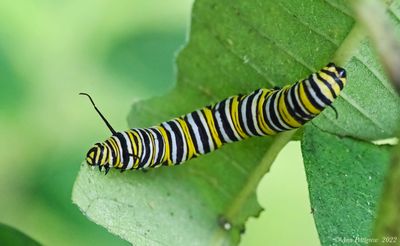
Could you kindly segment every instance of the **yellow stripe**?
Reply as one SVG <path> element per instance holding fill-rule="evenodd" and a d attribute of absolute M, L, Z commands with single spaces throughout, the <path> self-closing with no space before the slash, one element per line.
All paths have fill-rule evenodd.
<path fill-rule="evenodd" d="M 169 166 L 173 164 L 171 159 L 170 158 L 170 147 L 167 134 L 164 128 L 160 126 L 155 127 L 158 129 L 163 137 L 164 141 L 164 147 L 165 151 L 163 160 L 161 161 L 163 162 L 167 162 Z"/>
<path fill-rule="evenodd" d="M 104 149 L 102 158 L 101 163 L 105 164 L 106 163 L 106 159 L 108 155 L 108 149 L 105 144 L 104 146 L 103 144 Z"/>
<path fill-rule="evenodd" d="M 266 89 L 262 89 L 264 90 L 260 96 L 259 104 L 258 102 L 257 109 L 258 113 L 256 113 L 257 117 L 257 120 L 258 124 L 263 132 L 269 135 L 272 135 L 276 133 L 274 130 L 269 127 L 264 118 L 263 112 L 265 109 L 263 106 L 264 102 L 270 95 L 271 90 Z"/>
<path fill-rule="evenodd" d="M 95 161 L 96 163 L 100 161 L 99 159 L 100 155 L 100 150 L 96 145 L 96 154 Z"/>
<path fill-rule="evenodd" d="M 137 147 L 135 142 L 134 139 L 132 131 L 127 131 L 127 133 L 131 142 L 132 149 L 133 153 L 134 156 L 138 157 Z M 133 157 L 134 161 L 134 165 L 136 165 L 137 166 L 139 162 L 139 158 L 137 158 Z"/>
<path fill-rule="evenodd" d="M 136 138 L 138 141 L 136 142 L 138 142 L 137 146 L 138 148 L 138 152 L 137 156 L 139 157 L 137 162 L 135 163 L 133 168 L 136 169 L 138 168 L 140 160 L 140 156 L 142 155 L 142 143 L 140 137 L 136 131 L 130 131 Z"/>
<path fill-rule="evenodd" d="M 337 69 L 335 68 L 337 67 L 325 67 L 322 69 L 330 71 L 334 73 L 335 73 L 335 74 L 339 79 L 339 73 Z"/>
<path fill-rule="evenodd" d="M 112 164 L 110 162 L 111 150 L 110 150 L 108 145 L 105 144 L 107 151 L 107 159 L 105 163 L 109 163 L 110 167 Z"/>
<path fill-rule="evenodd" d="M 288 106 L 285 102 L 285 96 L 286 98 L 285 92 L 287 92 L 290 88 L 286 87 L 288 88 L 281 89 L 283 90 L 281 94 L 281 96 L 279 100 L 279 111 L 280 115 L 285 123 L 292 127 L 296 127 L 296 128 L 301 126 L 301 122 L 300 124 L 295 118 L 294 119 L 288 111 L 287 106 Z"/>
<path fill-rule="evenodd" d="M 121 163 L 120 160 L 120 156 L 118 155 L 120 155 L 117 143 L 115 141 L 113 138 L 110 138 L 109 140 L 116 154 L 116 158 L 115 167 L 119 167 Z"/>
<path fill-rule="evenodd" d="M 155 152 L 155 148 L 156 148 L 153 134 L 149 131 L 149 134 L 151 139 L 151 143 L 153 146 L 152 152 L 152 156 L 150 158 L 150 163 L 149 165 L 150 167 L 153 166 L 154 162 Z M 148 149 L 150 152 L 150 145 Z"/>
<path fill-rule="evenodd" d="M 240 136 L 245 139 L 249 137 L 243 130 L 241 127 L 239 119 L 239 103 L 238 96 L 234 96 L 233 98 L 232 96 L 231 112 L 230 111 L 231 116 L 235 129 Z"/>
<path fill-rule="evenodd" d="M 337 82 L 329 75 L 323 72 L 319 72 L 320 77 L 321 77 L 329 83 L 332 87 L 336 95 L 339 95 L 340 91 L 340 88 Z M 323 90 L 321 88 L 321 90 L 326 97 L 331 101 L 335 100 L 334 99 L 334 98 L 328 87 L 325 85 L 323 85 Z M 321 82 L 323 84 L 323 82 L 318 80 L 317 82 L 318 86 Z"/>
<path fill-rule="evenodd" d="M 216 129 L 215 126 L 211 110 L 208 108 L 203 108 L 202 110 L 206 118 L 207 124 L 209 128 L 215 143 L 217 144 L 217 148 L 221 147 L 222 145 L 222 143 L 219 137 Z"/>
<path fill-rule="evenodd" d="M 302 103 L 307 110 L 313 114 L 317 114 L 321 112 L 313 106 L 309 100 L 305 92 L 304 82 L 303 80 L 300 84 L 299 82 L 299 95 L 301 103 Z"/>
<path fill-rule="evenodd" d="M 177 118 L 178 123 L 180 124 L 185 136 L 187 145 L 188 147 L 188 156 L 187 160 L 191 159 L 194 156 L 192 155 L 197 155 L 193 142 L 193 141 L 190 134 L 187 124 L 183 119 L 179 118 Z"/>
<path fill-rule="evenodd" d="M 123 167 L 122 158 L 123 158 L 120 154 L 120 150 L 122 150 L 118 147 L 120 146 L 118 145 L 116 140 L 114 138 L 113 140 L 115 145 L 118 151 L 118 167 L 121 168 Z"/>

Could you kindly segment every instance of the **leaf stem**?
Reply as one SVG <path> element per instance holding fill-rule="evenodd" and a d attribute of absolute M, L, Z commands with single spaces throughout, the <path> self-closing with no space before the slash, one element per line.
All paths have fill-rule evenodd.
<path fill-rule="evenodd" d="M 338 65 L 343 66 L 348 63 L 353 56 L 354 56 L 358 49 L 360 43 L 366 36 L 365 32 L 361 25 L 357 23 L 355 23 L 353 27 L 337 50 L 336 51 L 332 60 L 334 62 Z"/>
<path fill-rule="evenodd" d="M 279 153 L 288 142 L 292 140 L 293 137 L 297 130 L 292 130 L 290 131 L 284 132 L 277 135 L 260 162 L 260 164 L 248 175 L 248 179 L 243 187 L 235 197 L 235 198 L 230 204 L 223 216 L 226 221 L 230 223 L 234 223 L 241 210 L 251 195 L 253 195 L 260 181 L 263 177 L 270 169 L 274 161 Z M 222 229 L 218 230 L 214 236 L 212 245 L 226 245 L 226 237 L 225 230 L 221 228 Z"/>
<path fill-rule="evenodd" d="M 246 183 L 235 198 L 227 209 L 225 213 L 225 218 L 229 221 L 235 221 L 234 219 L 238 214 L 246 201 L 250 195 L 254 193 L 257 186 L 262 178 L 269 170 L 272 164 L 279 153 L 282 149 L 292 138 L 296 130 L 292 130 L 285 132 L 281 133 L 275 137 L 274 141 L 267 151 L 260 163 L 253 171 L 248 177 L 248 179 Z"/>
<path fill-rule="evenodd" d="M 380 203 L 374 230 L 373 234 L 373 238 L 378 239 L 378 242 L 371 245 L 378 245 L 385 244 L 385 239 L 395 238 L 396 241 L 400 240 L 400 143 L 394 149 L 390 166 L 386 175 L 384 188 Z"/>
<path fill-rule="evenodd" d="M 393 1 L 388 1 L 386 6 L 380 1 L 374 0 L 364 1 L 356 1 L 357 4 L 354 4 L 354 8 L 357 14 L 358 20 L 361 25 L 363 25 L 368 33 L 370 38 L 373 43 L 381 61 L 382 65 L 397 91 L 400 95 L 400 70 L 398 69 L 400 65 L 400 45 L 397 35 L 396 37 L 395 27 L 390 20 L 387 13 Z"/>

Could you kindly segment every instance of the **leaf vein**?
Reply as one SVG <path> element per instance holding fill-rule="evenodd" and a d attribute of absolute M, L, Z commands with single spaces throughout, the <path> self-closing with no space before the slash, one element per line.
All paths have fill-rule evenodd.
<path fill-rule="evenodd" d="M 376 126 L 382 130 L 382 132 L 385 132 L 385 128 L 377 121 L 371 117 L 372 115 L 371 113 L 371 115 L 362 107 L 354 100 L 344 92 L 341 92 L 341 97 L 345 100 L 362 114 L 362 116 L 371 122 Z"/>
<path fill-rule="evenodd" d="M 335 45 L 336 46 L 338 46 L 341 45 L 334 41 L 334 39 L 330 38 L 330 36 L 322 32 L 310 25 L 297 15 L 296 15 L 292 12 L 286 7 L 281 3 L 280 2 L 278 6 L 287 13 L 297 19 L 299 23 L 306 27 L 312 31 L 316 34 Z"/>

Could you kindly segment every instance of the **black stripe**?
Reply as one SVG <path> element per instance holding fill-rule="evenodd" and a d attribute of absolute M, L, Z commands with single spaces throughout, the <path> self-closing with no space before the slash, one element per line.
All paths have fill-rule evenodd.
<path fill-rule="evenodd" d="M 195 150 L 196 153 L 199 153 L 198 146 L 198 142 L 197 144 L 196 137 L 194 131 L 194 130 L 188 120 L 188 115 L 185 115 L 183 119 L 186 123 L 188 127 L 189 133 L 191 137 Z M 191 112 L 190 114 L 192 114 Z"/>
<path fill-rule="evenodd" d="M 240 124 L 240 115 L 241 113 L 239 105 L 240 103 L 239 96 L 233 96 L 232 98 L 231 96 L 230 108 L 229 106 L 231 118 L 233 127 L 233 130 L 238 134 L 236 135 L 240 138 L 236 141 L 239 141 L 243 139 L 243 138 L 239 132 L 239 128 L 240 129 L 243 131 L 244 128 L 245 127 Z M 236 99 L 238 103 L 236 107 L 237 107 L 236 110 L 238 118 L 237 125 L 238 123 L 238 127 L 236 129 L 235 124 L 234 116 L 236 116 L 233 114 L 234 108 L 233 103 Z M 239 98 L 236 98 L 237 97 Z"/>
<path fill-rule="evenodd" d="M 155 147 L 158 148 L 158 156 L 155 157 L 155 161 L 154 166 L 161 162 L 164 156 L 163 153 L 165 151 L 164 148 L 164 140 L 161 134 L 158 129 L 154 128 L 150 128 L 149 130 L 155 134 L 158 142 L 158 146 Z"/>
<path fill-rule="evenodd" d="M 94 144 L 98 147 L 97 149 L 99 152 L 99 156 L 98 161 L 100 164 L 103 156 L 104 149 L 103 151 L 103 149 L 104 147 L 99 143 Z M 93 159 L 94 163 L 96 161 L 96 157 L 98 155 L 95 155 L 95 157 Z"/>
<path fill-rule="evenodd" d="M 183 153 L 185 142 L 184 136 L 181 133 L 179 129 L 180 126 L 176 125 L 180 123 L 178 123 L 175 121 L 170 121 L 166 123 L 168 123 L 175 135 L 177 155 L 176 156 L 176 163 L 174 164 L 178 164 L 182 162 L 183 158 Z"/>
<path fill-rule="evenodd" d="M 205 109 L 206 109 L 210 110 L 211 114 L 212 118 L 213 117 L 214 126 L 216 129 L 219 128 L 215 125 L 217 124 L 214 117 L 213 113 L 213 109 L 212 106 L 208 106 L 204 108 L 200 111 L 203 113 L 205 121 L 209 130 L 211 139 L 213 143 L 214 147 L 215 150 L 217 148 L 217 144 L 215 140 L 214 139 L 211 129 L 208 124 L 208 123 L 205 113 Z M 221 139 L 220 135 L 217 129 L 218 137 Z"/>
<path fill-rule="evenodd" d="M 137 156 L 137 158 L 133 157 L 134 163 L 134 165 L 133 166 L 135 166 L 137 159 L 139 159 L 138 162 L 138 167 L 139 167 L 141 162 L 140 157 L 142 153 L 139 153 L 139 145 L 142 145 L 140 138 L 136 136 L 133 132 L 135 132 L 137 135 L 137 129 L 131 129 L 130 132 L 132 132 L 132 137 L 134 142 L 133 143 L 131 139 L 132 149 L 132 153 Z M 134 144 L 136 147 L 137 152 L 135 154 L 133 147 Z M 131 168 L 133 169 L 135 167 L 133 167 Z"/>
<path fill-rule="evenodd" d="M 306 121 L 310 119 L 311 117 L 310 112 L 307 111 L 303 105 L 299 105 L 302 103 L 296 99 L 296 94 L 301 101 L 300 96 L 298 89 L 296 92 L 296 85 L 298 85 L 298 83 L 295 83 L 289 90 L 288 97 L 290 97 L 292 102 L 293 102 L 294 107 L 294 111 L 304 120 Z M 301 106 L 302 106 L 304 107 L 302 108 Z M 302 109 L 304 108 L 304 110 Z M 305 109 L 306 111 L 304 111 Z"/>
<path fill-rule="evenodd" d="M 144 128 L 146 129 L 142 129 L 146 134 L 147 139 L 148 137 L 149 143 L 148 145 L 145 145 L 149 147 L 147 149 L 149 153 L 148 162 L 149 160 L 149 166 L 147 167 L 151 167 L 152 163 L 153 159 L 152 161 L 152 156 L 153 156 L 155 151 L 152 137 L 153 137 L 150 131 L 149 132 L 149 128 Z"/>
<path fill-rule="evenodd" d="M 169 156 L 172 161 L 172 147 L 175 147 L 173 146 L 172 145 L 172 138 L 169 132 L 165 127 L 165 126 L 162 125 L 165 123 L 163 123 L 159 126 L 163 128 L 166 133 L 167 137 L 168 138 L 164 141 L 168 141 L 169 151 L 168 156 L 169 154 Z M 168 166 L 169 164 L 168 165 L 168 160 L 167 160 L 161 164 L 164 165 Z M 167 154 L 166 150 L 167 151 L 165 148 L 165 155 L 167 155 Z M 166 146 L 166 143 L 163 144 Z"/>
<path fill-rule="evenodd" d="M 226 142 L 226 141 L 222 136 L 221 128 L 219 126 L 218 121 L 216 117 L 216 112 L 218 111 L 217 107 L 218 103 L 216 104 L 212 107 L 212 114 L 213 120 L 215 124 L 215 128 L 219 137 L 219 140 L 220 138 L 222 144 L 225 144 Z"/>
<path fill-rule="evenodd" d="M 309 82 L 310 80 L 310 84 L 319 99 L 324 103 L 323 108 L 327 105 L 329 105 L 333 102 L 331 100 L 324 95 L 322 91 L 320 86 L 318 84 L 314 79 L 310 77 Z"/>
<path fill-rule="evenodd" d="M 280 115 L 279 114 L 279 99 L 278 94 L 282 91 L 278 90 L 280 91 L 274 91 L 270 97 L 269 98 L 271 101 L 269 105 L 270 105 L 269 112 L 271 119 L 272 123 L 278 128 L 271 128 L 274 130 L 278 132 L 288 129 L 282 125 L 279 121 L 280 118 L 283 122 L 284 121 Z M 263 110 L 263 113 L 265 113 L 265 110 Z M 277 108 L 276 110 L 275 112 L 275 107 Z M 278 99 L 275 98 L 278 97 Z"/>
<path fill-rule="evenodd" d="M 300 90 L 301 90 L 300 86 L 301 82 L 299 82 L 295 89 L 295 92 L 298 97 L 299 102 L 298 100 L 297 102 L 303 106 L 304 111 L 302 112 L 305 112 L 307 116 L 306 117 L 311 119 L 312 118 L 316 116 L 307 108 L 302 100 Z M 297 91 L 296 89 L 297 87 Z M 307 94 L 306 95 L 307 97 Z"/>
<path fill-rule="evenodd" d="M 280 90 L 276 90 L 274 91 L 270 91 L 265 95 L 264 100 L 262 107 L 262 114 L 264 119 L 264 123 L 266 124 L 268 128 L 274 131 L 276 130 L 276 129 L 269 120 L 267 116 L 270 114 L 272 106 L 273 106 L 271 102 L 270 104 L 270 108 L 268 110 L 267 107 L 267 103 L 271 100 L 271 96 Z M 271 133 L 264 132 L 260 126 L 261 131 L 266 134 L 270 134 Z M 257 105 L 258 107 L 259 102 L 258 100 Z M 260 98 L 261 100 L 261 95 Z"/>
<path fill-rule="evenodd" d="M 198 111 L 196 111 L 192 113 L 193 120 L 197 126 L 199 130 L 200 138 L 202 142 L 204 151 L 206 153 L 210 152 L 210 147 L 208 141 L 208 137 L 205 129 L 202 124 L 198 114 L 200 112 L 200 114 L 202 114 L 201 111 L 197 112 Z"/>
<path fill-rule="evenodd" d="M 290 91 L 294 88 L 290 88 L 286 91 L 284 91 L 285 95 L 284 94 L 284 99 L 286 106 L 287 109 L 289 114 L 298 122 L 303 125 L 306 121 L 296 113 L 296 109 L 291 106 L 289 102 Z M 292 101 L 293 103 L 293 100 Z M 294 103 L 293 104 L 294 106 Z"/>
<path fill-rule="evenodd" d="M 142 129 L 137 129 L 137 133 L 138 131 L 142 137 L 141 141 L 142 145 L 142 156 L 145 149 L 145 154 L 143 157 L 143 161 L 140 163 L 139 164 L 138 168 L 142 168 L 148 161 L 150 157 L 150 152 L 148 147 L 150 144 L 150 140 L 147 135 L 145 131 Z"/>
<path fill-rule="evenodd" d="M 242 112 L 243 102 L 246 97 L 247 96 L 239 95 L 238 96 L 238 107 L 237 112 L 238 110 L 238 116 L 239 124 L 241 128 L 246 135 L 251 136 L 251 132 L 249 132 L 247 131 L 245 125 L 246 127 L 247 122 L 244 122 L 242 115 Z"/>
<path fill-rule="evenodd" d="M 337 96 L 331 84 L 320 76 L 320 73 L 316 73 L 316 75 L 318 79 L 319 80 L 323 82 L 325 86 L 329 88 L 330 91 L 332 96 L 334 97 L 332 98 L 336 98 Z"/>
<path fill-rule="evenodd" d="M 113 162 L 114 163 L 108 163 L 111 164 L 113 166 L 115 166 L 116 161 L 116 157 L 114 149 L 110 141 L 111 140 L 106 140 L 105 143 L 108 147 L 109 149 L 109 155 L 111 155 Z M 109 161 L 111 159 L 110 157 Z"/>
<path fill-rule="evenodd" d="M 277 101 L 278 104 L 276 105 L 277 111 L 275 112 L 279 115 L 277 115 L 279 118 L 286 126 L 285 126 L 282 124 L 281 123 L 282 127 L 286 130 L 289 130 L 294 128 L 294 126 L 292 126 L 284 119 L 286 118 L 284 117 L 289 118 L 289 115 L 284 115 L 284 111 L 282 112 L 278 109 L 281 107 L 279 107 L 283 96 L 283 103 L 284 103 L 286 107 L 287 105 L 285 101 L 286 93 L 284 90 L 280 90 L 280 92 Z"/>
<path fill-rule="evenodd" d="M 319 105 L 316 101 L 312 96 L 310 92 L 310 88 L 305 84 L 306 80 L 303 80 L 301 83 L 303 84 L 304 90 L 306 95 L 310 102 L 317 110 L 322 111 L 324 107 L 323 105 Z M 316 95 L 319 99 L 320 96 L 318 96 L 317 92 L 314 90 L 316 94 Z M 312 79 L 313 78 L 308 78 L 308 81 L 311 81 Z M 313 87 L 312 83 L 310 82 L 312 89 Z"/>
<path fill-rule="evenodd" d="M 272 123 L 272 115 L 274 115 L 276 119 L 275 113 L 273 113 L 274 109 L 274 103 L 275 102 L 271 101 L 273 96 L 275 98 L 278 91 L 274 91 L 266 97 L 262 106 L 263 110 L 262 115 L 263 113 L 264 121 L 268 126 L 271 130 L 276 131 L 281 131 L 276 128 L 277 127 L 273 121 Z M 269 115 L 271 119 L 271 121 L 269 121 L 268 116 Z M 267 104 L 269 101 L 269 106 L 267 109 Z"/>
<path fill-rule="evenodd" d="M 152 152 L 149 158 L 150 162 L 149 167 L 155 166 L 154 165 L 155 161 L 157 157 L 156 155 L 155 157 L 156 149 L 159 147 L 155 145 L 155 137 L 151 128 L 147 128 L 143 130 L 145 130 L 149 137 L 150 143 L 149 148 L 150 150 L 152 146 Z"/>
<path fill-rule="evenodd" d="M 253 135 L 258 136 L 260 135 L 256 130 L 253 119 L 252 115 L 251 106 L 252 108 L 252 103 L 255 97 L 260 91 L 262 89 L 259 89 L 253 92 L 248 96 L 247 97 L 246 110 L 245 108 L 247 122 L 246 122 L 249 129 L 252 134 Z"/>
<path fill-rule="evenodd" d="M 234 131 L 231 126 L 229 122 L 228 117 L 231 118 L 229 114 L 228 116 L 226 113 L 225 109 L 228 99 L 232 99 L 230 98 L 223 100 L 220 104 L 219 110 L 221 118 L 221 121 L 225 131 L 230 140 L 234 141 L 238 141 L 239 139 L 236 138 L 234 134 Z M 230 100 L 228 107 L 229 108 L 228 113 L 230 114 L 231 112 L 231 108 L 232 100 Z"/>
<path fill-rule="evenodd" d="M 328 70 L 322 69 L 321 72 L 323 72 L 330 76 L 331 77 L 336 81 L 340 88 L 340 90 L 342 90 L 344 86 L 343 81 L 338 77 L 337 76 L 335 73 Z M 337 69 L 336 66 L 335 69 Z"/>
<path fill-rule="evenodd" d="M 122 149 L 123 163 L 121 159 L 121 161 L 123 165 L 121 169 L 126 169 L 128 165 L 129 161 L 129 153 L 126 141 L 122 133 L 117 132 L 115 135 L 118 139 L 120 142 Z"/>
<path fill-rule="evenodd" d="M 269 129 L 273 130 L 276 129 L 276 128 L 272 126 L 272 123 L 268 120 L 267 116 L 269 116 L 266 114 L 270 114 L 271 110 L 273 110 L 272 104 L 270 102 L 270 107 L 267 111 L 266 108 L 266 106 L 272 95 L 279 91 L 280 90 L 277 90 L 273 91 L 269 91 L 265 94 L 264 99 L 264 101 L 261 107 L 261 112 L 258 112 L 258 107 L 263 96 L 262 97 L 263 91 L 260 96 L 257 100 L 256 105 L 257 109 L 256 110 L 256 114 L 259 114 L 261 113 L 264 119 L 263 123 L 265 123 Z M 269 135 L 270 133 L 263 130 L 260 123 L 257 121 L 257 123 L 260 129 L 263 133 L 265 135 Z M 258 119 L 258 115 L 257 115 L 256 119 Z"/>

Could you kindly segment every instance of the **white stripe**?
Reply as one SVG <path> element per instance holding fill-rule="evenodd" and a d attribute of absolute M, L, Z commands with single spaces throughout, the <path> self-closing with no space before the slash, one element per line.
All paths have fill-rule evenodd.
<path fill-rule="evenodd" d="M 195 111 L 197 112 L 201 122 L 205 130 L 208 137 L 209 147 L 210 145 L 210 151 L 213 151 L 215 149 L 214 145 L 210 131 L 210 130 L 207 124 L 205 117 L 200 111 L 200 110 Z"/>
<path fill-rule="evenodd" d="M 136 129 L 136 133 L 137 133 L 140 139 L 141 149 L 141 153 L 138 155 L 140 156 L 139 165 L 142 163 L 144 163 L 144 158 L 147 151 L 146 152 L 147 148 L 148 147 L 144 146 L 144 139 L 141 132 L 140 133 L 139 129 Z"/>
<path fill-rule="evenodd" d="M 183 153 L 181 161 L 180 159 L 179 162 L 179 163 L 184 162 L 186 159 L 187 161 L 187 142 L 184 134 L 180 124 L 175 120 L 172 121 L 177 125 L 175 126 L 177 126 L 182 137 L 183 145 Z"/>
<path fill-rule="evenodd" d="M 328 81 L 334 79 L 331 77 L 330 76 L 328 80 L 326 80 L 327 82 L 331 87 L 327 86 L 323 81 L 319 80 L 315 72 L 312 76 L 315 83 L 320 87 L 321 93 L 328 101 L 333 102 L 334 98 L 334 96 L 331 92 L 331 88 L 333 90 L 332 84 Z M 327 87 L 326 94 L 325 91 L 321 90 L 321 86 Z M 326 96 L 327 93 L 329 93 L 329 97 Z M 326 105 L 325 103 L 322 105 Z M 322 82 L 317 82 L 320 81 Z"/>
<path fill-rule="evenodd" d="M 293 88 L 295 91 L 295 99 L 303 112 L 307 115 L 311 117 L 315 116 L 304 107 L 302 102 L 299 97 L 300 91 L 299 84 L 296 84 L 294 88 Z M 305 119 L 308 120 L 308 118 Z"/>
<path fill-rule="evenodd" d="M 118 150 L 119 150 L 120 159 L 120 163 L 124 164 L 122 163 L 124 163 L 124 159 L 122 153 L 122 146 L 119 140 L 116 136 L 111 137 L 116 141 Z"/>
<path fill-rule="evenodd" d="M 113 148 L 108 145 L 109 144 L 104 144 L 106 145 L 108 150 L 108 154 L 110 158 L 109 159 L 109 166 L 112 167 L 113 167 L 113 160 L 114 160 L 113 158 L 111 148 Z"/>
<path fill-rule="evenodd" d="M 166 130 L 170 133 L 171 137 L 172 144 L 170 145 L 171 153 L 172 156 L 171 157 L 173 163 L 176 163 L 177 157 L 176 139 L 175 135 L 173 131 L 167 122 L 162 123 L 162 124 Z"/>
<path fill-rule="evenodd" d="M 154 151 L 153 147 L 152 140 L 147 130 L 146 129 L 142 129 L 146 135 L 149 141 L 149 142 L 148 146 L 146 146 L 149 153 L 149 156 L 146 163 L 143 166 L 143 168 L 148 168 L 150 166 L 151 162 L 151 158 Z M 144 142 L 143 143 L 144 145 Z"/>
<path fill-rule="evenodd" d="M 154 149 L 153 147 L 154 155 L 154 159 L 151 164 L 156 164 L 157 162 L 158 156 L 160 151 L 159 148 L 159 141 L 157 136 L 154 132 L 155 129 L 153 128 L 149 128 L 148 131 L 153 135 L 154 143 Z"/>
<path fill-rule="evenodd" d="M 283 92 L 283 90 L 279 90 L 281 91 L 278 91 L 276 98 L 275 96 L 274 111 L 276 116 L 281 126 L 286 130 L 292 129 L 291 127 L 287 125 L 281 117 L 279 110 L 280 101 L 280 97 Z"/>
<path fill-rule="evenodd" d="M 236 139 L 236 140 L 240 140 L 242 139 L 237 132 L 234 126 L 232 118 L 230 112 L 230 102 L 231 102 L 233 98 L 231 97 L 225 101 L 225 113 L 228 120 L 229 124 Z"/>
<path fill-rule="evenodd" d="M 102 155 L 103 154 L 101 159 L 100 162 L 103 162 L 104 159 L 104 164 L 108 164 L 105 162 L 107 160 L 108 152 L 107 152 L 108 150 L 107 145 L 105 143 L 101 143 L 102 148 L 103 146 L 103 151 Z M 111 168 L 114 166 L 110 165 L 108 166 Z"/>
<path fill-rule="evenodd" d="M 139 138 L 138 140 L 135 134 L 134 136 L 137 141 L 138 141 L 137 146 L 137 156 L 139 159 L 138 164 L 140 165 L 143 152 L 143 140 L 141 136 L 141 135 L 137 129 L 131 129 L 131 131 L 134 131 L 139 137 Z M 141 145 L 140 149 L 139 146 L 139 145 Z"/>
<path fill-rule="evenodd" d="M 127 170 L 131 169 L 133 166 L 133 161 L 134 163 L 132 153 L 129 152 L 132 150 L 133 150 L 133 148 L 131 144 L 131 142 L 127 133 L 125 132 L 121 132 L 121 133 L 124 137 L 126 142 L 129 156 L 129 161 L 127 166 L 126 169 Z"/>
<path fill-rule="evenodd" d="M 291 109 L 297 117 L 303 119 L 303 117 L 299 114 L 294 105 L 293 99 L 291 93 L 292 89 L 293 91 L 294 89 L 292 86 L 288 91 L 287 96 L 289 104 L 289 105 Z"/>
<path fill-rule="evenodd" d="M 271 104 L 272 96 L 278 92 L 272 92 L 272 93 L 267 99 L 267 101 L 266 106 L 264 110 L 265 110 L 268 122 L 270 123 L 273 129 L 271 130 L 276 131 L 281 131 L 284 130 L 275 125 L 273 121 L 272 122 L 271 114 L 272 110 L 274 110 L 275 109 L 271 107 Z"/>
<path fill-rule="evenodd" d="M 192 113 L 188 114 L 187 115 L 188 123 L 189 123 L 194 133 L 198 149 L 199 153 L 203 154 L 205 153 L 204 150 L 203 143 L 202 143 L 200 135 L 199 130 L 192 116 Z"/>
<path fill-rule="evenodd" d="M 159 139 L 157 133 L 154 132 L 158 132 L 162 137 L 162 135 L 158 129 L 156 128 L 150 128 L 151 131 L 154 137 L 155 144 L 155 148 L 156 152 L 155 157 L 153 164 L 158 164 L 157 161 L 159 159 L 160 161 L 163 160 L 165 148 L 165 143 L 163 149 L 159 149 L 159 144 L 162 139 Z M 158 159 L 158 155 L 160 155 L 160 159 L 159 157 Z M 160 153 L 160 151 L 161 152 L 161 156 Z"/>
<path fill-rule="evenodd" d="M 258 125 L 257 116 L 257 105 L 258 99 L 261 95 L 263 91 L 261 89 L 256 95 L 251 102 L 251 113 L 253 120 L 254 127 L 256 131 L 259 135 L 266 135 L 266 133 L 263 133 L 259 127 Z M 262 113 L 261 111 L 260 113 Z"/>
<path fill-rule="evenodd" d="M 248 124 L 246 112 L 247 104 L 248 100 L 251 95 L 251 94 L 247 96 L 246 97 L 243 101 L 242 105 L 241 106 L 241 114 L 244 124 L 245 130 L 247 134 L 253 136 L 257 136 L 251 132 L 248 126 Z"/>
<path fill-rule="evenodd" d="M 310 93 L 313 98 L 317 103 L 318 104 L 322 107 L 325 107 L 326 106 L 320 99 L 316 94 L 316 93 L 312 87 L 310 82 L 309 80 L 305 80 L 305 83 Z"/>
<path fill-rule="evenodd" d="M 225 142 L 227 142 L 229 143 L 234 141 L 230 139 L 225 130 L 225 127 L 223 125 L 220 113 L 219 112 L 220 108 L 220 104 L 219 102 L 216 106 L 216 111 L 215 115 L 217 122 L 219 131 L 220 131 L 223 138 Z"/>

